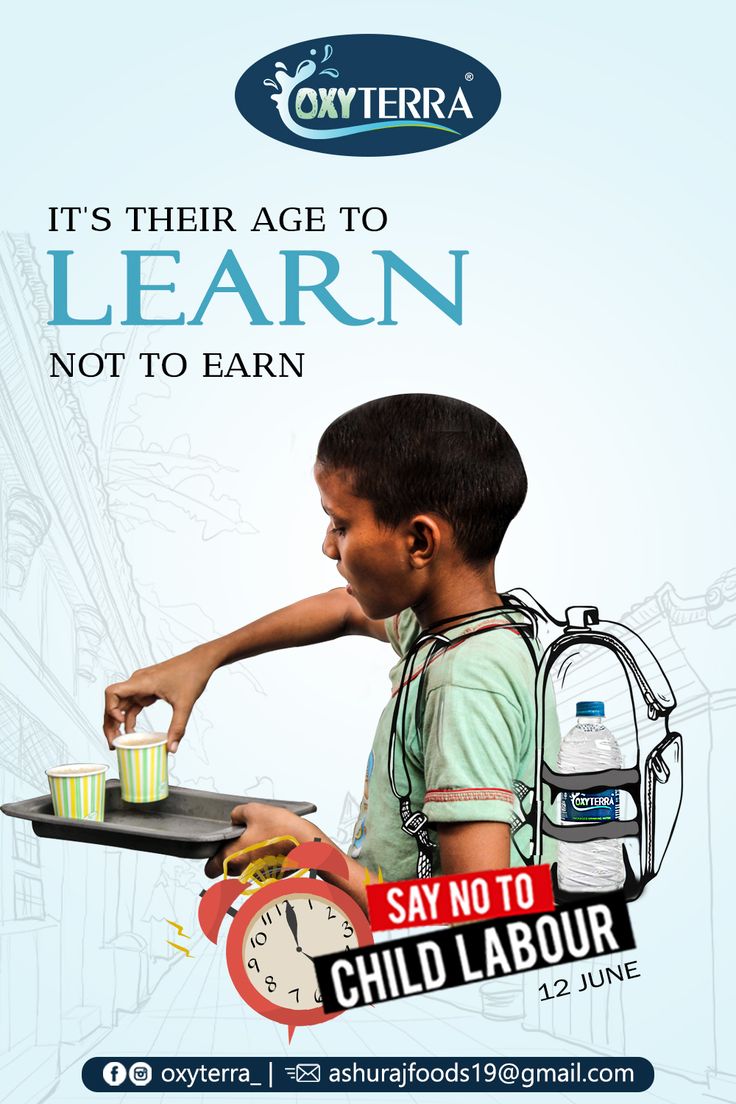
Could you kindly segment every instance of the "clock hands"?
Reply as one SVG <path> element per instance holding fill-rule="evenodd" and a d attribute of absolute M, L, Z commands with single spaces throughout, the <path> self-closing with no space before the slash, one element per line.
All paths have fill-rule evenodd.
<path fill-rule="evenodd" d="M 298 934 L 298 922 L 296 913 L 291 902 L 287 901 L 285 904 L 285 908 L 287 923 L 289 927 L 296 944 L 297 951 L 301 952 L 303 948 L 299 945 Z"/>
<path fill-rule="evenodd" d="M 285 910 L 287 923 L 295 941 L 297 952 L 303 954 L 313 962 L 313 957 L 304 952 L 299 943 L 298 934 L 298 920 L 295 911 L 290 901 L 285 902 Z"/>

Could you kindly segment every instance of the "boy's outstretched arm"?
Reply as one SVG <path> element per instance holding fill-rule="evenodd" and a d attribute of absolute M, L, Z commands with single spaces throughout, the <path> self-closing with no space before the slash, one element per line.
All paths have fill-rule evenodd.
<path fill-rule="evenodd" d="M 270 651 L 318 643 L 347 635 L 363 635 L 387 641 L 383 622 L 368 619 L 357 602 L 343 587 L 298 602 L 269 614 L 223 637 L 196 647 L 192 650 L 168 660 L 134 672 L 126 681 L 109 686 L 106 690 L 103 730 L 110 746 L 124 724 L 126 732 L 133 731 L 139 711 L 161 699 L 172 705 L 173 713 L 168 733 L 168 750 L 176 751 L 195 703 L 205 689 L 212 674 L 220 667 Z"/>

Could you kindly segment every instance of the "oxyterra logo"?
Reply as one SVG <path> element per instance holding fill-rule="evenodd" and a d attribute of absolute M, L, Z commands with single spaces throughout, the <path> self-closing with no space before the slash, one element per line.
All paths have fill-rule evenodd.
<path fill-rule="evenodd" d="M 450 144 L 475 132 L 493 117 L 501 101 L 500 85 L 491 71 L 473 57 L 448 46 L 425 40 L 398 36 L 365 34 L 333 36 L 294 44 L 262 58 L 243 73 L 236 86 L 235 99 L 239 111 L 252 126 L 275 140 L 316 152 L 354 156 L 383 156 L 418 152 Z"/>

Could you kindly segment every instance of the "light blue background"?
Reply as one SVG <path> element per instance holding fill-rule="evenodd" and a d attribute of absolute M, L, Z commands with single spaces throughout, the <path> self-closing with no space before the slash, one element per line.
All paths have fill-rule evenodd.
<path fill-rule="evenodd" d="M 420 389 L 457 395 L 493 411 L 516 438 L 527 465 L 531 493 L 498 561 L 500 586 L 525 585 L 552 609 L 589 601 L 614 618 L 655 594 L 641 621 L 675 683 L 685 744 L 685 806 L 664 871 L 633 911 L 643 978 L 589 1006 L 539 1017 L 534 983 L 513 992 L 507 1006 L 520 1018 L 489 1019 L 475 987 L 349 1015 L 316 1031 L 298 1031 L 289 1054 L 508 1054 L 625 1053 L 650 1056 L 660 1070 L 650 1096 L 685 1102 L 710 1092 L 734 1101 L 734 1062 L 722 1043 L 733 1036 L 734 953 L 723 939 L 734 903 L 727 821 L 733 764 L 733 574 L 709 590 L 733 565 L 733 4 L 405 3 L 285 5 L 134 3 L 109 8 L 83 3 L 16 8 L 5 20 L 3 230 L 30 237 L 42 282 L 50 282 L 46 249 L 76 248 L 76 310 L 123 312 L 122 248 L 180 248 L 175 307 L 192 315 L 226 247 L 234 248 L 271 318 L 282 311 L 280 248 L 329 249 L 341 258 L 341 296 L 355 314 L 379 312 L 380 268 L 370 249 L 392 249 L 448 293 L 451 249 L 466 249 L 465 324 L 459 329 L 408 288 L 396 293 L 397 327 L 346 329 L 309 303 L 303 328 L 253 329 L 235 301 L 212 306 L 203 327 L 131 333 L 87 327 L 47 335 L 68 351 L 131 348 L 186 351 L 194 365 L 180 381 L 150 382 L 132 362 L 119 381 L 51 381 L 32 262 L 13 239 L 2 243 L 4 320 L 3 527 L 6 565 L 17 552 L 16 489 L 23 483 L 50 519 L 21 576 L 3 574 L 3 801 L 39 793 L 43 775 L 23 767 L 20 715 L 37 716 L 48 693 L 44 723 L 76 758 L 107 757 L 98 731 L 105 683 L 305 594 L 337 584 L 334 567 L 319 554 L 324 520 L 309 472 L 319 432 L 341 410 L 379 394 Z M 15 1102 L 80 1100 L 79 1068 L 89 1054 L 278 1054 L 287 1048 L 283 1031 L 245 1011 L 230 988 L 221 951 L 198 943 L 189 962 L 166 947 L 171 913 L 191 931 L 201 868 L 42 842 L 39 860 L 2 818 L 0 1075 Z M 415 35 L 443 41 L 480 58 L 501 81 L 502 105 L 490 125 L 458 145 L 401 159 L 325 157 L 277 144 L 247 126 L 232 102 L 236 79 L 259 56 L 301 39 L 362 31 Z M 226 791 L 313 799 L 326 832 L 344 834 L 386 688 L 387 655 L 374 642 L 350 641 L 260 659 L 215 677 L 174 765 L 179 782 Z M 134 235 L 126 231 L 121 208 L 136 204 L 231 205 L 239 234 Z M 306 352 L 303 380 L 202 380 L 194 364 L 201 350 Z M 247 233 L 263 206 L 324 205 L 329 229 L 322 235 Z M 107 233 L 49 234 L 49 205 L 111 206 L 115 227 Z M 382 234 L 341 233 L 338 206 L 385 206 L 390 224 Z M 43 916 L 18 917 L 19 889 L 43 879 Z M 79 631 L 81 606 L 94 608 L 105 625 L 98 640 Z M 65 508 L 49 473 L 56 464 L 76 505 Z M 166 710 L 151 710 L 150 724 L 166 725 Z"/>

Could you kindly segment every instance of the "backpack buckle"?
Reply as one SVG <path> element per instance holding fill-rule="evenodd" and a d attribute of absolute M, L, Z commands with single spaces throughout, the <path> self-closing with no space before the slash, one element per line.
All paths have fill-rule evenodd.
<path fill-rule="evenodd" d="M 403 831 L 410 835 L 415 836 L 423 829 L 428 822 L 428 819 L 422 812 L 416 811 L 403 822 L 401 826 Z"/>
<path fill-rule="evenodd" d="M 597 607 L 589 606 L 571 606 L 565 612 L 567 629 L 587 629 L 599 624 L 599 613 Z"/>

